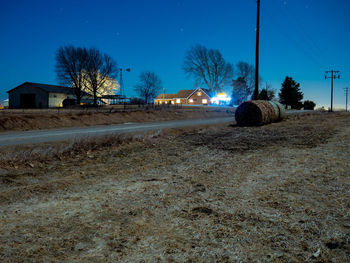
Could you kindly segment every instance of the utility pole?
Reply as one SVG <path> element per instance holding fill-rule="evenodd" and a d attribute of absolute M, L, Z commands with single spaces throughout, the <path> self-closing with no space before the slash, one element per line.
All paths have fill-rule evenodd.
<path fill-rule="evenodd" d="M 331 78 L 331 107 L 330 111 L 333 112 L 333 80 L 337 78 L 340 79 L 340 74 L 339 76 L 340 71 L 332 70 L 328 71 L 326 71 L 325 78 L 326 79 Z M 328 76 L 329 72 L 332 75 Z M 339 75 L 336 75 L 337 74 Z"/>
<path fill-rule="evenodd" d="M 260 0 L 257 0 L 257 17 L 256 36 L 256 48 L 255 67 L 255 83 L 254 96 L 254 100 L 257 100 L 259 95 L 259 36 L 260 18 Z"/>
<path fill-rule="evenodd" d="M 349 87 L 347 87 L 345 88 L 346 96 L 346 111 L 348 111 L 347 104 L 348 106 L 348 97 Z"/>

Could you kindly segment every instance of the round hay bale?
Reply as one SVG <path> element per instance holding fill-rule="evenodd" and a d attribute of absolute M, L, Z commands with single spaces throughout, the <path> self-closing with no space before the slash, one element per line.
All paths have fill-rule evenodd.
<path fill-rule="evenodd" d="M 273 102 L 269 101 L 259 100 L 252 101 L 248 101 L 243 103 L 236 109 L 235 116 L 236 121 L 239 126 L 257 126 L 267 124 L 281 120 L 285 115 L 283 106 L 278 103 Z"/>
<path fill-rule="evenodd" d="M 278 102 L 271 102 L 274 103 L 278 106 L 279 110 L 279 120 L 280 120 L 284 119 L 286 115 L 285 111 L 285 107 L 281 104 Z"/>

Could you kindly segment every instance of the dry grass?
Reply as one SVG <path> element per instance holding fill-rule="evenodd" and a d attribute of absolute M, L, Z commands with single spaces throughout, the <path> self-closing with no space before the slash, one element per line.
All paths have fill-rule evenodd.
<path fill-rule="evenodd" d="M 222 108 L 206 108 L 202 107 L 194 108 L 185 108 L 181 109 L 167 108 L 156 110 L 144 110 L 122 111 L 114 111 L 112 107 L 109 111 L 100 112 L 86 111 L 64 111 L 40 110 L 37 112 L 32 112 L 26 113 L 26 111 L 13 113 L 9 110 L 6 112 L 0 112 L 0 132 L 13 131 L 33 130 L 57 128 L 67 127 L 88 126 L 99 125 L 118 124 L 128 122 L 146 122 L 172 120 L 193 119 L 213 117 L 218 117 L 233 116 L 233 109 Z"/>
<path fill-rule="evenodd" d="M 7 262 L 185 262 L 349 262 L 350 246 L 350 163 L 350 116 L 345 114 L 320 114 L 305 116 L 294 116 L 283 122 L 261 127 L 244 128 L 226 125 L 189 130 L 169 130 L 162 134 L 124 143 L 98 148 L 92 147 L 88 154 L 79 152 L 60 159 L 38 161 L 33 167 L 25 163 L 14 167 L 13 163 L 4 164 L 0 170 L 0 178 L 11 177 L 13 181 L 3 181 L 0 185 L 0 262 Z"/>
<path fill-rule="evenodd" d="M 0 166 L 16 166 L 25 165 L 34 166 L 35 163 L 39 164 L 43 162 L 57 160 L 64 160 L 81 155 L 88 156 L 94 151 L 100 150 L 112 147 L 116 147 L 122 145 L 137 141 L 144 141 L 158 136 L 161 132 L 159 129 L 155 131 L 145 132 L 137 132 L 125 134 L 116 134 L 78 139 L 70 141 L 54 142 L 43 143 L 14 146 L 0 147 Z"/>

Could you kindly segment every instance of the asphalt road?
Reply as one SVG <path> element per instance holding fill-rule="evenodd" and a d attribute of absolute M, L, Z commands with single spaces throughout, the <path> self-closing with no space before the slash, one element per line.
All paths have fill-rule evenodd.
<path fill-rule="evenodd" d="M 158 122 L 140 123 L 129 123 L 113 125 L 103 125 L 87 127 L 80 127 L 56 129 L 16 132 L 10 132 L 0 133 L 0 146 L 20 145 L 34 143 L 50 142 L 54 141 L 71 140 L 104 135 L 137 132 L 156 130 L 161 130 L 167 128 L 178 128 L 205 125 L 213 125 L 228 122 L 234 122 L 234 117 L 223 117 L 219 118 L 200 119 L 190 120 L 182 120 Z"/>

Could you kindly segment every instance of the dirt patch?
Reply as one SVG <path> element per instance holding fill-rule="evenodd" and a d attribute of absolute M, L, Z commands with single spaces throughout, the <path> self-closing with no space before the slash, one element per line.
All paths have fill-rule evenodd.
<path fill-rule="evenodd" d="M 6 112 L 0 112 L 0 132 L 13 131 L 35 130 L 56 128 L 101 125 L 117 124 L 129 122 L 144 122 L 159 121 L 174 120 L 191 119 L 233 116 L 234 109 L 207 108 L 199 107 L 197 108 L 185 108 L 179 109 L 167 108 L 155 110 L 134 110 L 124 111 L 111 109 L 102 111 L 87 111 L 75 110 L 67 111 L 41 110 L 36 112 L 16 111 L 7 110 Z"/>
<path fill-rule="evenodd" d="M 293 121 L 293 127 L 279 123 L 275 123 L 259 127 L 239 127 L 235 125 L 224 127 L 219 130 L 215 129 L 204 132 L 199 137 L 197 131 L 181 134 L 189 144 L 197 146 L 207 146 L 213 149 L 219 149 L 234 152 L 244 152 L 250 150 L 254 151 L 260 148 L 271 147 L 299 147 L 303 148 L 308 147 L 312 148 L 321 143 L 326 143 L 328 139 L 335 135 L 337 129 L 333 124 L 320 119 L 318 115 L 307 115 L 309 122 L 305 122 L 300 116 L 289 116 L 285 122 Z"/>
<path fill-rule="evenodd" d="M 345 114 L 321 114 L 306 116 L 293 116 L 283 122 L 257 128 L 242 128 L 225 125 L 195 129 L 169 130 L 161 134 L 142 140 L 96 148 L 87 153 L 81 152 L 62 158 L 45 159 L 29 164 L 3 163 L 0 170 L 0 262 L 46 261 L 83 262 L 281 262 L 349 262 L 350 246 L 350 176 L 350 116 Z"/>

